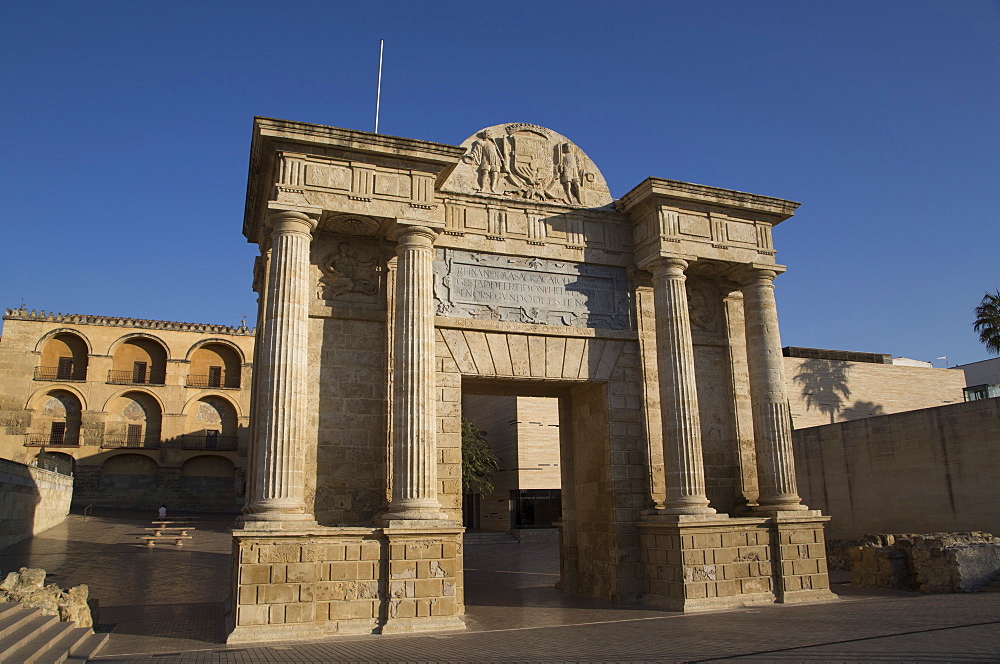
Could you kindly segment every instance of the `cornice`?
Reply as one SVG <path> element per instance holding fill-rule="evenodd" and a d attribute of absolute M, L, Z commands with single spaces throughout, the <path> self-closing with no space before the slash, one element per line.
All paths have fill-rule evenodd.
<path fill-rule="evenodd" d="M 778 223 L 792 216 L 800 204 L 790 200 L 680 181 L 649 177 L 620 198 L 616 203 L 620 210 L 627 212 L 647 199 L 656 197 L 689 201 L 698 203 L 759 212 L 778 217 L 774 223 Z"/>

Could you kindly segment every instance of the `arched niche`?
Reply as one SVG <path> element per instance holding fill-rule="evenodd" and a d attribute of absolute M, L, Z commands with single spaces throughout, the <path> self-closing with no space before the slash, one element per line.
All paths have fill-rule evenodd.
<path fill-rule="evenodd" d="M 241 383 L 241 376 L 242 354 L 239 349 L 227 342 L 216 340 L 210 340 L 196 345 L 189 354 L 190 362 L 187 384 L 190 387 L 217 388 L 239 388 Z"/>
<path fill-rule="evenodd" d="M 27 443 L 34 446 L 79 446 L 79 439 L 83 406 L 80 397 L 66 389 L 54 389 L 35 396 L 32 400 L 33 407 L 32 421 Z"/>
<path fill-rule="evenodd" d="M 107 415 L 102 448 L 155 448 L 159 446 L 162 420 L 162 407 L 159 401 L 150 394 L 136 390 L 129 390 L 111 398 L 105 408 Z"/>
<path fill-rule="evenodd" d="M 183 439 L 184 449 L 236 450 L 238 446 L 238 412 L 232 403 L 221 395 L 204 395 L 189 403 L 185 410 L 185 433 Z"/>
<path fill-rule="evenodd" d="M 181 473 L 181 490 L 186 492 L 207 493 L 231 493 L 235 496 L 235 466 L 229 459 L 214 455 L 199 455 L 189 459 L 184 463 Z"/>
<path fill-rule="evenodd" d="M 108 382 L 118 384 L 142 384 L 163 385 L 165 381 L 168 350 L 161 340 L 148 335 L 135 335 L 123 339 L 114 347 L 112 368 L 109 374 Z"/>
<path fill-rule="evenodd" d="M 124 453 L 109 457 L 103 464 L 101 468 L 100 489 L 105 490 L 140 490 L 145 491 L 155 489 L 157 482 L 158 465 L 155 460 L 142 454 Z"/>
<path fill-rule="evenodd" d="M 83 381 L 87 379 L 88 359 L 88 344 L 82 336 L 74 331 L 58 331 L 44 338 L 40 345 L 40 352 L 39 363 L 35 370 L 35 378 L 41 380 L 70 380 Z"/>

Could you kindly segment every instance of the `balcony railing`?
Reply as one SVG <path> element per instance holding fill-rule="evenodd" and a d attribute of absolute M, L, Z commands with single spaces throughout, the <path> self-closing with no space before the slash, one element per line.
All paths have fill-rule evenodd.
<path fill-rule="evenodd" d="M 234 451 L 238 449 L 239 439 L 237 436 L 218 436 L 189 434 L 181 436 L 183 449 L 198 449 L 228 451 Z"/>
<path fill-rule="evenodd" d="M 161 371 L 148 371 L 144 372 L 131 370 L 110 370 L 108 377 L 108 383 L 119 384 L 138 384 L 161 385 L 165 385 L 165 372 Z"/>
<path fill-rule="evenodd" d="M 34 371 L 34 380 L 57 381 L 82 381 L 86 380 L 85 371 L 78 371 L 71 368 L 59 367 L 36 367 Z"/>
<path fill-rule="evenodd" d="M 137 439 L 127 435 L 103 435 L 101 445 L 102 448 L 136 448 L 155 449 L 160 447 L 160 439 L 148 436 Z"/>
<path fill-rule="evenodd" d="M 79 447 L 79 439 L 77 435 L 70 435 L 54 433 L 27 433 L 25 445 L 33 447 Z"/>
<path fill-rule="evenodd" d="M 186 383 L 188 387 L 209 388 L 239 388 L 239 375 L 231 376 L 227 376 L 226 371 L 221 374 L 195 375 L 188 375 Z"/>

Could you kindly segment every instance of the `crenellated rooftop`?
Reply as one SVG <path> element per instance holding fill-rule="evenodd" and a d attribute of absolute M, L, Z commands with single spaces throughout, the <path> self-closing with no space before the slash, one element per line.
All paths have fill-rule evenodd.
<path fill-rule="evenodd" d="M 237 327 L 222 325 L 141 319 L 78 314 L 68 314 L 31 310 L 23 308 L 5 310 L 4 320 L 22 320 L 116 327 L 130 327 L 146 329 L 179 331 L 186 332 L 251 336 L 255 335 L 255 328 L 248 328 L 244 325 Z"/>

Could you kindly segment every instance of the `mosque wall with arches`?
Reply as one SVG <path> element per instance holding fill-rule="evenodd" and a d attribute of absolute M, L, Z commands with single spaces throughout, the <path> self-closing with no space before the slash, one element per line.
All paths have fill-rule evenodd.
<path fill-rule="evenodd" d="M 74 504 L 150 508 L 165 504 L 168 508 L 236 512 L 243 504 L 249 437 L 250 388 L 255 332 L 250 328 L 30 311 L 22 308 L 6 311 L 0 354 L 0 457 L 74 475 Z"/>

